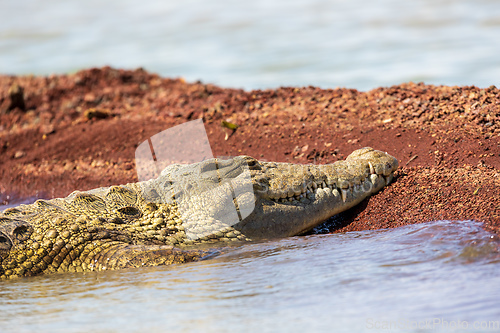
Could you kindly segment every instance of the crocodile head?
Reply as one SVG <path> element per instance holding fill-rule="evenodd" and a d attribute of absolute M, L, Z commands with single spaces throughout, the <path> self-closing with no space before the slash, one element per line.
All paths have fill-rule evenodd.
<path fill-rule="evenodd" d="M 345 160 L 325 165 L 299 165 L 286 163 L 260 162 L 250 159 L 249 164 L 251 169 L 256 201 L 255 210 L 235 227 L 244 234 L 253 239 L 298 235 L 311 229 L 327 219 L 356 205 L 369 196 L 377 192 L 392 181 L 393 175 L 398 166 L 397 159 L 386 153 L 369 148 L 362 148 L 351 153 Z"/>
<path fill-rule="evenodd" d="M 354 151 L 345 160 L 325 165 L 304 165 L 288 163 L 264 162 L 245 155 L 228 160 L 219 160 L 213 159 L 189 165 L 172 165 L 164 170 L 161 177 L 150 183 L 144 181 L 142 191 L 149 201 L 176 202 L 188 238 L 194 239 L 205 236 L 217 229 L 223 229 L 229 226 L 253 240 L 297 235 L 306 232 L 328 218 L 352 207 L 390 183 L 398 166 L 397 159 L 384 152 L 378 151 L 368 147 Z M 152 187 L 154 195 L 148 195 Z"/>
<path fill-rule="evenodd" d="M 355 151 L 344 160 L 325 165 L 300 165 L 285 163 L 264 162 L 245 156 L 227 160 L 210 160 L 189 165 L 173 165 L 166 168 L 158 179 L 143 182 L 97 189 L 85 192 L 75 192 L 64 199 L 40 200 L 30 205 L 22 205 L 7 210 L 0 214 L 0 279 L 57 272 L 99 270 L 171 264 L 196 260 L 210 254 L 202 243 L 222 243 L 297 235 L 309 230 L 328 218 L 354 206 L 389 183 L 398 165 L 397 159 L 385 153 L 367 147 Z"/>

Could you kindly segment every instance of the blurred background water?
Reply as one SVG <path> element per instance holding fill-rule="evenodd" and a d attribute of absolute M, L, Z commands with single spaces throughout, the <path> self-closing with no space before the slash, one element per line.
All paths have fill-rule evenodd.
<path fill-rule="evenodd" d="M 107 65 L 123 68 L 141 67 L 168 77 L 183 77 L 189 81 L 199 80 L 228 87 L 249 89 L 315 85 L 325 88 L 345 87 L 363 90 L 411 81 L 433 84 L 491 86 L 500 84 L 500 0 L 417 0 L 409 1 L 387 0 L 374 1 L 358 0 L 269 0 L 237 1 L 233 0 L 137 1 L 126 0 L 116 1 L 4 0 L 0 5 L 0 74 L 37 74 L 66 73 L 89 67 Z"/>

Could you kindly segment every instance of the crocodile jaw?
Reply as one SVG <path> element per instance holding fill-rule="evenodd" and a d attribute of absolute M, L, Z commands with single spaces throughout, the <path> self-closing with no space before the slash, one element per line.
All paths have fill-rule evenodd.
<path fill-rule="evenodd" d="M 367 192 L 362 188 L 357 192 L 346 190 L 340 192 L 336 189 L 332 190 L 328 187 L 324 189 L 319 188 L 314 192 L 313 199 L 309 203 L 295 202 L 289 204 L 278 202 L 263 198 L 258 198 L 254 212 L 239 224 L 234 227 L 253 240 L 254 239 L 272 238 L 299 235 L 311 229 L 331 217 L 355 206 L 368 197 L 378 191 L 385 186 L 385 180 L 379 179 L 376 186 L 368 186 Z"/>
<path fill-rule="evenodd" d="M 296 184 L 292 187 L 286 185 L 279 188 L 268 182 L 265 187 L 257 183 L 256 205 L 252 214 L 234 227 L 239 230 L 248 237 L 252 239 L 257 239 L 299 235 L 311 229 L 332 216 L 353 207 L 391 182 L 398 163 L 397 159 L 385 153 L 368 148 L 363 148 L 352 153 L 346 160 L 327 165 L 307 165 L 308 171 L 301 170 L 302 186 L 296 172 L 294 180 Z M 281 171 L 272 173 L 274 178 L 290 179 L 294 176 L 288 173 L 297 171 L 295 164 L 287 169 L 284 163 L 276 168 L 284 167 Z M 303 193 L 298 194 L 302 189 Z"/>

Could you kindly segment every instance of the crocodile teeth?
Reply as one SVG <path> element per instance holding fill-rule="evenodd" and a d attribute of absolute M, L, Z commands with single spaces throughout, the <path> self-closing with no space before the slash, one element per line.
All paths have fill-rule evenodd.
<path fill-rule="evenodd" d="M 370 162 L 368 162 L 369 167 L 370 169 L 370 173 L 372 174 L 376 174 L 375 170 L 372 163 Z"/>
<path fill-rule="evenodd" d="M 326 187 L 323 189 L 325 194 L 328 196 L 330 196 L 332 193 L 331 189 L 327 186 L 328 187 Z"/>
<path fill-rule="evenodd" d="M 315 191 L 318 187 L 318 185 L 314 182 L 312 182 L 312 187 Z"/>
<path fill-rule="evenodd" d="M 376 185 L 378 179 L 378 175 L 376 174 L 371 174 L 370 177 L 370 179 L 373 185 Z"/>
<path fill-rule="evenodd" d="M 390 184 L 392 182 L 393 178 L 393 174 L 389 174 L 391 175 L 387 176 L 386 181 L 386 185 Z"/>
<path fill-rule="evenodd" d="M 325 181 L 323 181 L 321 185 L 322 185 L 322 188 L 327 188 L 327 185 Z"/>
<path fill-rule="evenodd" d="M 346 202 L 348 191 L 345 189 L 341 189 L 341 193 L 342 199 L 344 203 Z"/>

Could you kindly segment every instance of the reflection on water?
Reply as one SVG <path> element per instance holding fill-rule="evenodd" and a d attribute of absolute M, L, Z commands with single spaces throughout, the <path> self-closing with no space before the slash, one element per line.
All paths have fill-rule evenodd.
<path fill-rule="evenodd" d="M 245 245 L 229 250 L 214 259 L 182 265 L 95 273 L 54 275 L 0 282 L 0 322 L 7 331 L 17 332 L 41 330 L 54 332 L 83 331 L 157 332 L 176 331 L 239 332 L 369 331 L 373 325 L 387 321 L 411 323 L 415 321 L 433 319 L 466 321 L 470 323 L 500 320 L 500 285 L 497 280 L 500 264 L 499 243 L 476 222 L 456 222 L 440 221 L 395 229 L 330 235 L 313 235 Z"/>

